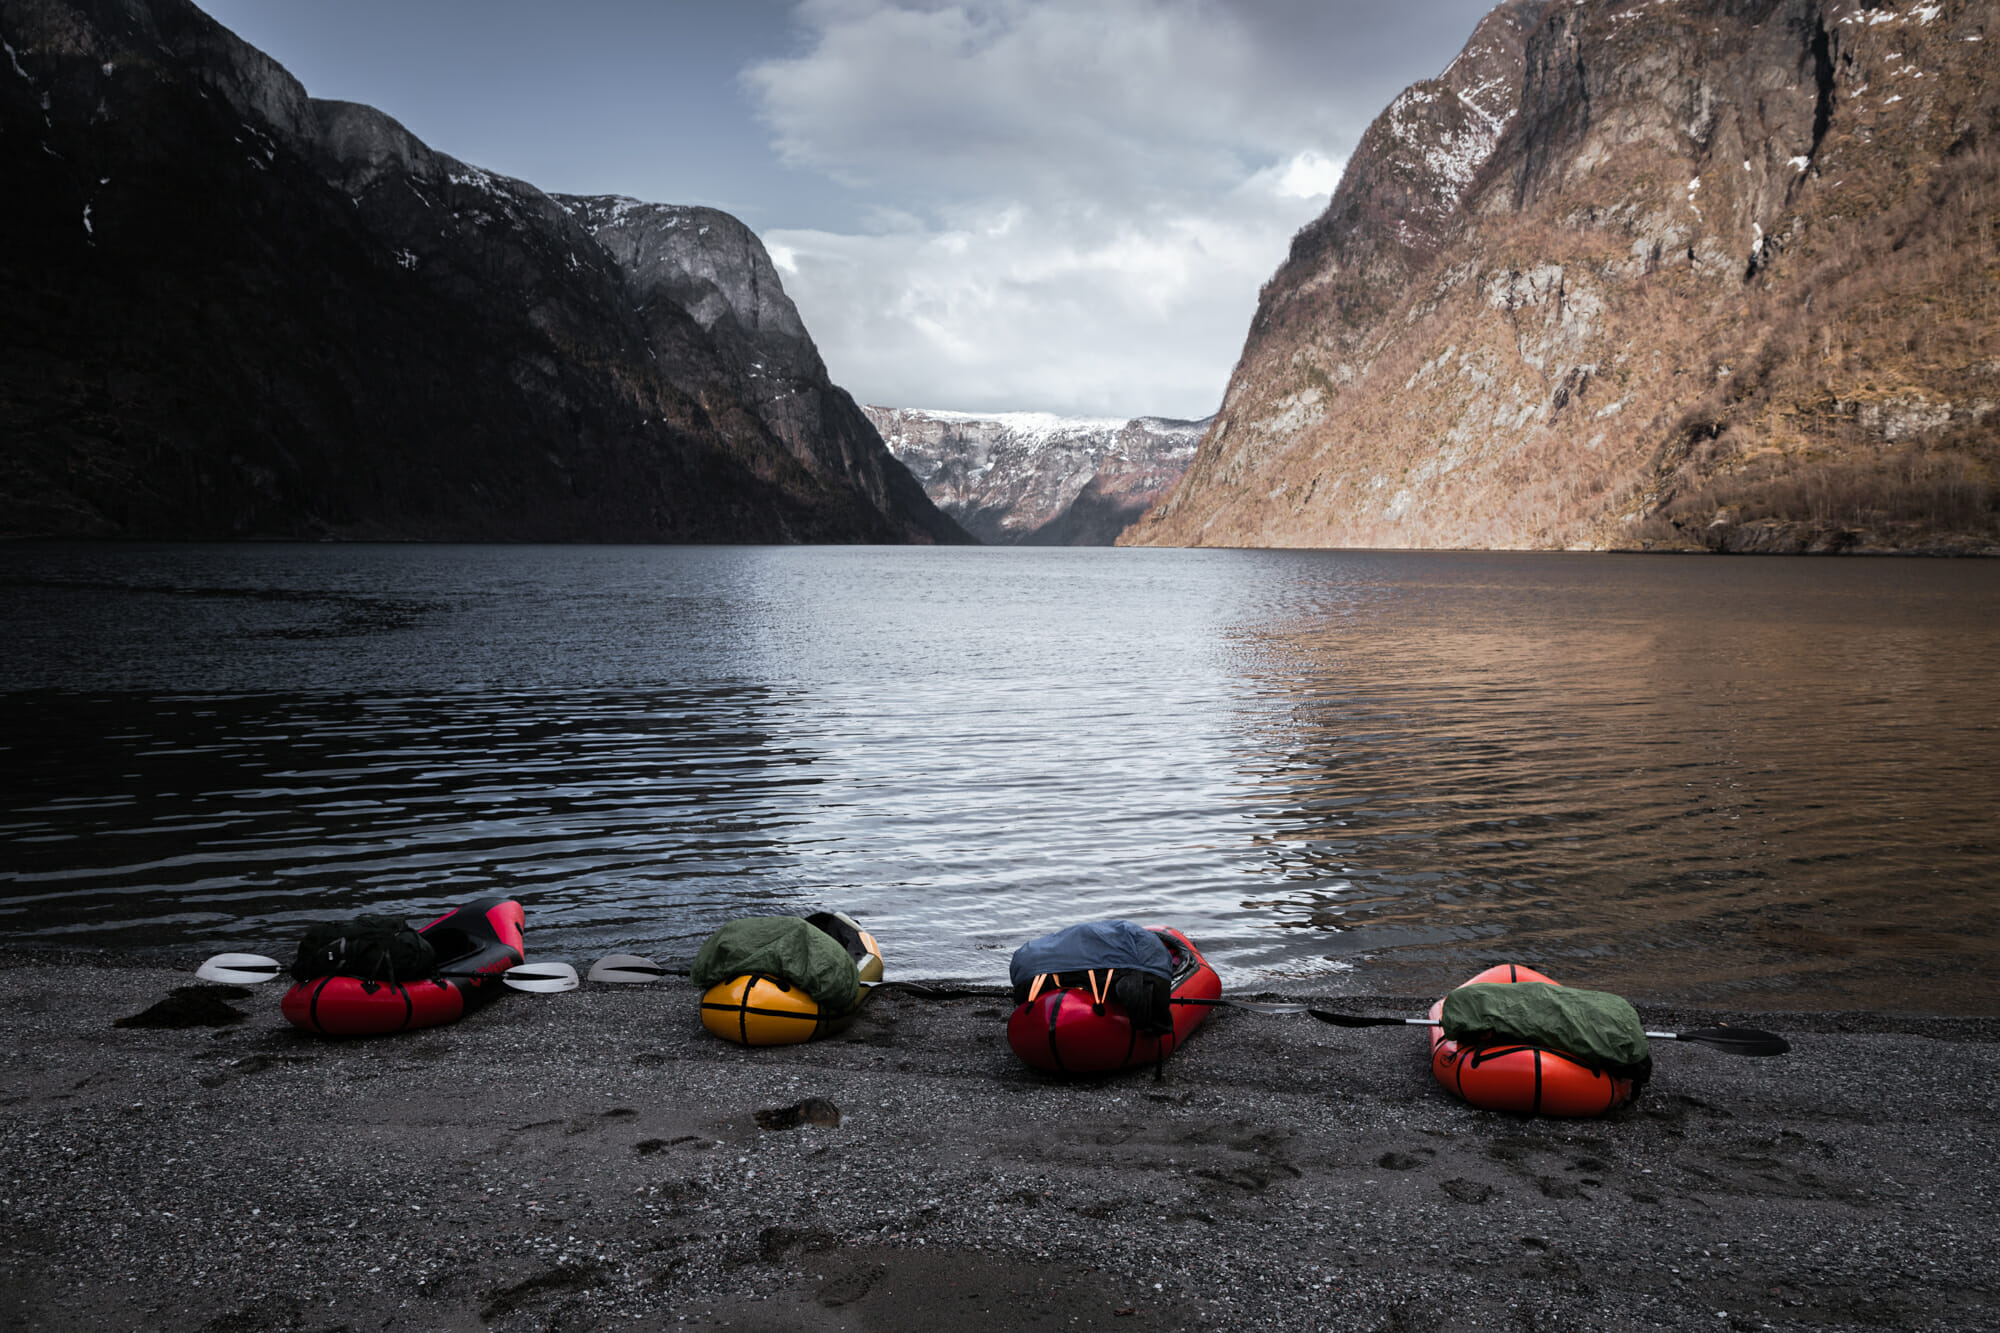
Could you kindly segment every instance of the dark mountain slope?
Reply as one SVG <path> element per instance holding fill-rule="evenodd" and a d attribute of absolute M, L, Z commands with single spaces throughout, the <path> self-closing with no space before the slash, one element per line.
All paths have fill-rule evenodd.
<path fill-rule="evenodd" d="M 790 385 L 821 405 L 811 420 L 772 410 L 772 390 L 746 371 L 733 311 L 702 317 L 639 286 L 565 203 L 432 151 L 372 108 L 310 100 L 281 68 L 180 0 L 0 0 L 0 169 L 14 188 L 0 219 L 0 534 L 655 541 L 962 541 L 825 373 L 792 311 Z M 731 219 L 736 262 L 762 248 Z"/>

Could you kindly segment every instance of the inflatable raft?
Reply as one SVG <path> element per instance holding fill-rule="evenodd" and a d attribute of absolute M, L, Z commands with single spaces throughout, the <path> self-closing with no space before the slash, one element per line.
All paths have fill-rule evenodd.
<path fill-rule="evenodd" d="M 760 1046 L 795 1044 L 843 1032 L 853 1023 L 865 990 L 848 1007 L 836 1011 L 820 1005 L 803 987 L 764 972 L 738 975 L 706 989 L 701 1002 L 701 1018 L 708 1032 L 741 1045 Z M 835 941 L 851 958 L 863 987 L 881 981 L 884 973 L 880 948 L 874 937 L 842 912 L 818 912 L 802 919 Z"/>
<path fill-rule="evenodd" d="M 523 908 L 517 901 L 489 898 L 462 905 L 418 930 L 436 951 L 438 961 L 432 976 L 405 984 L 368 981 L 349 976 L 324 976 L 296 984 L 283 996 L 282 1009 L 287 1019 L 300 1028 L 332 1036 L 382 1035 L 451 1022 L 491 1002 L 505 989 L 501 974 L 525 960 Z"/>
<path fill-rule="evenodd" d="M 1472 1105 L 1488 1110 L 1567 1117 L 1587 1117 L 1605 1114 L 1629 1103 L 1638 1091 L 1634 1081 L 1601 1071 L 1560 1050 L 1515 1042 L 1469 1046 L 1446 1038 L 1441 1023 L 1445 1001 L 1442 997 L 1428 1012 L 1435 1026 L 1430 1029 L 1433 1074 L 1442 1086 Z M 1554 986 L 1560 984 L 1529 967 L 1504 963 L 1477 974 L 1462 985 L 1485 983 L 1536 983 Z"/>
<path fill-rule="evenodd" d="M 1163 1062 L 1207 1017 L 1210 1002 L 1222 994 L 1219 977 L 1184 933 L 1168 927 L 1148 927 L 1166 947 L 1172 959 L 1170 1001 L 1173 1030 L 1155 1035 L 1141 1031 L 1122 1004 L 1108 998 L 1111 979 L 1109 971 L 1085 977 L 1062 973 L 1015 1008 L 1007 1028 L 1009 1045 L 1026 1063 L 1052 1072 L 1099 1073 Z"/>

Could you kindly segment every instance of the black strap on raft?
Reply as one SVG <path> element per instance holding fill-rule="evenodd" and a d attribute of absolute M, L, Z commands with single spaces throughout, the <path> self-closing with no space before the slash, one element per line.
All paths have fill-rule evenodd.
<path fill-rule="evenodd" d="M 1508 1045 L 1495 1043 L 1486 1045 L 1473 1045 L 1469 1053 L 1471 1066 L 1475 1068 L 1486 1061 L 1526 1051 L 1539 1052 L 1542 1048 L 1524 1044 Z"/>
<path fill-rule="evenodd" d="M 704 1000 L 701 1005 L 703 1009 L 734 1011 L 738 1017 L 740 1039 L 743 1045 L 751 1045 L 747 1028 L 747 1018 L 752 1015 L 796 1019 L 806 1017 L 797 1011 L 759 1008 L 750 1004 L 750 994 L 758 982 L 767 981 L 783 993 L 791 992 L 793 986 L 777 976 L 753 973 L 743 975 L 744 985 L 734 1003 L 720 1003 Z"/>
<path fill-rule="evenodd" d="M 1048 1009 L 1048 1048 L 1051 1059 L 1059 1071 L 1068 1072 L 1060 1052 L 1057 1032 L 1063 1005 L 1062 994 L 1057 994 Z M 1165 1034 L 1151 1034 L 1155 1041 L 1154 1082 L 1164 1082 L 1164 1060 L 1175 1047 L 1175 1032 L 1170 1027 Z M 1111 971 L 1107 970 L 1101 988 L 1094 971 L 1087 974 L 1091 991 L 1093 1013 L 1102 1017 L 1106 1000 L 1110 998 Z M 1035 977 L 1028 987 L 1026 1003 L 1033 1003 L 1051 981 L 1061 984 L 1060 976 L 1044 974 Z M 1130 1065 L 1141 1031 L 1138 1023 L 1128 1020 L 1128 1046 L 1126 1061 Z M 1080 997 L 1084 988 L 1073 986 L 1061 986 L 1061 991 L 1076 991 Z"/>
<path fill-rule="evenodd" d="M 1062 1006 L 1062 997 L 1060 993 L 1049 1007 L 1048 1030 L 1048 1044 L 1051 1057 L 1059 1071 L 1067 1071 L 1062 1060 L 1056 1035 L 1057 1028 Z M 1036 980 L 1037 988 L 1045 978 L 1039 976 Z"/>
<path fill-rule="evenodd" d="M 322 1032 L 327 1031 L 320 1023 L 318 1012 L 321 995 L 330 983 L 339 978 L 339 974 L 328 974 L 318 979 L 311 992 L 308 1008 L 308 1020 L 314 1030 Z M 405 1006 L 403 1022 L 395 1031 L 403 1031 L 408 1029 L 414 1017 L 413 999 L 407 987 L 391 982 L 392 993 L 401 997 Z M 370 981 L 362 981 L 362 988 L 365 994 L 371 995 L 380 988 L 380 984 Z"/>
<path fill-rule="evenodd" d="M 1523 1052 L 1534 1052 L 1536 1059 L 1535 1109 L 1539 1111 L 1542 1088 L 1542 1060 L 1545 1055 L 1559 1057 L 1598 1076 L 1614 1081 L 1623 1079 L 1632 1085 L 1628 1101 L 1637 1102 L 1650 1079 L 1651 1059 L 1638 1066 L 1616 1067 L 1581 1058 L 1567 1051 L 1557 1051 L 1489 1033 L 1474 1033 L 1461 1040 L 1461 1070 L 1468 1062 L 1474 1069 L 1487 1060 Z"/>
<path fill-rule="evenodd" d="M 1117 1004 L 1130 1017 L 1139 1033 L 1156 1037 L 1173 1031 L 1171 979 L 1138 970 L 1113 968 L 1038 975 L 1015 986 L 1012 994 L 1017 1005 L 1033 1003 L 1054 988 L 1069 989 L 1088 994 L 1095 1014 L 1103 1015 L 1107 1004 Z"/>

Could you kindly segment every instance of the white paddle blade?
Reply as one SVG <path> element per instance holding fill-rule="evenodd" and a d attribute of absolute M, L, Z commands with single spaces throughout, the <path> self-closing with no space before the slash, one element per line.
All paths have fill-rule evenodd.
<path fill-rule="evenodd" d="M 641 984 L 654 982 L 666 974 L 666 970 L 652 960 L 641 956 L 625 954 L 613 954 L 598 960 L 589 971 L 586 980 L 624 984 Z"/>
<path fill-rule="evenodd" d="M 224 953 L 209 958 L 196 969 L 196 976 L 202 980 L 234 985 L 253 985 L 273 980 L 284 971 L 283 964 L 269 957 L 244 953 Z"/>
<path fill-rule="evenodd" d="M 502 974 L 505 984 L 514 989 L 536 993 L 556 993 L 576 989 L 580 984 L 578 975 L 571 964 L 557 962 L 516 965 Z"/>

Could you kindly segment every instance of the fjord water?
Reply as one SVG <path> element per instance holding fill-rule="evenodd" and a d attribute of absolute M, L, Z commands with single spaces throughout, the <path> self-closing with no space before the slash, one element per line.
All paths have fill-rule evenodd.
<path fill-rule="evenodd" d="M 2000 566 L 1985 563 L 1512 554 L 1019 549 L 20 545 L 0 550 L 6 781 L 0 808 L 0 938 L 17 944 L 98 946 L 185 957 L 228 947 L 286 954 L 305 921 L 373 909 L 417 917 L 478 893 L 520 897 L 537 957 L 633 950 L 684 963 L 705 933 L 733 915 L 831 905 L 854 912 L 884 940 L 892 976 L 1000 981 L 1016 944 L 1066 923 L 1115 915 L 1181 925 L 1239 990 L 1425 995 L 1495 960 L 1529 962 L 1564 980 L 1692 1004 L 1993 1012 L 2000 846 L 1994 662 L 2000 661 Z"/>

